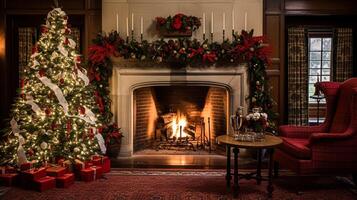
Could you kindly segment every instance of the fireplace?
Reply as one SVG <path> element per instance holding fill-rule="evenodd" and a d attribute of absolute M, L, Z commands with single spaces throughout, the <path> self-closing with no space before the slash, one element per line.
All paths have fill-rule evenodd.
<path fill-rule="evenodd" d="M 113 74 L 110 87 L 111 87 L 112 111 L 114 114 L 114 119 L 121 128 L 124 136 L 122 140 L 120 153 L 119 156 L 131 156 L 137 152 L 146 148 L 156 148 L 163 149 L 167 147 L 168 143 L 165 143 L 166 136 L 173 145 L 173 148 L 181 148 L 180 143 L 175 143 L 179 139 L 183 142 L 192 143 L 196 150 L 200 148 L 201 138 L 201 132 L 204 128 L 205 135 L 211 143 L 213 149 L 216 147 L 215 137 L 222 134 L 226 134 L 230 131 L 229 118 L 239 106 L 247 107 L 245 99 L 248 94 L 247 74 L 245 65 L 226 67 L 210 67 L 198 68 L 172 69 L 162 66 L 139 66 L 140 63 L 130 61 L 114 60 Z M 163 124 L 171 121 L 176 120 L 177 124 L 163 128 Z M 186 124 L 182 124 L 181 119 L 186 120 Z M 174 128 L 177 133 L 172 133 Z M 181 139 L 180 136 L 180 125 L 181 127 Z M 207 145 L 204 149 L 208 150 Z M 207 122 L 209 117 L 210 123 Z M 189 143 L 188 149 L 191 148 Z"/>
<path fill-rule="evenodd" d="M 210 151 L 216 149 L 215 139 L 216 137 L 227 133 L 227 123 L 229 91 L 224 87 L 189 84 L 176 84 L 168 86 L 152 86 L 139 88 L 133 91 L 134 109 L 134 126 L 133 147 L 134 153 L 144 149 L 152 149 L 158 151 L 162 150 L 189 151 L 199 151 L 197 150 Z"/>

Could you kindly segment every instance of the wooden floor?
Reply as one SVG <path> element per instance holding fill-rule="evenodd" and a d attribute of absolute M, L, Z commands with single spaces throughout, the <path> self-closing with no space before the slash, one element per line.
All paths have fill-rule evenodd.
<path fill-rule="evenodd" d="M 226 156 L 213 154 L 211 155 L 142 155 L 134 155 L 131 157 L 120 157 L 112 160 L 112 166 L 118 168 L 177 168 L 200 169 L 222 169 L 226 168 Z M 238 164 L 239 168 L 255 168 L 256 164 L 256 159 L 245 155 L 240 155 L 238 160 Z M 267 160 L 263 159 L 263 166 L 266 166 L 266 161 Z M 232 165 L 233 165 L 233 160 L 231 161 Z"/>

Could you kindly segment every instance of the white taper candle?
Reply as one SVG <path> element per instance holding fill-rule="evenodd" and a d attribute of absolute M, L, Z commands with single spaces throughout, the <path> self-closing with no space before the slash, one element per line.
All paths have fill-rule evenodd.
<path fill-rule="evenodd" d="M 129 24 L 128 17 L 126 17 L 126 36 L 129 37 Z"/>
<path fill-rule="evenodd" d="M 223 13 L 222 19 L 223 17 L 222 29 L 225 30 L 225 13 Z"/>
<path fill-rule="evenodd" d="M 119 24 L 118 20 L 119 22 L 118 14 L 117 12 L 116 17 L 116 31 L 119 32 L 118 30 L 119 28 L 118 22 Z"/>
<path fill-rule="evenodd" d="M 202 21 L 203 27 L 203 34 L 205 34 L 205 27 L 206 29 L 205 24 L 205 13 L 203 13 L 203 23 Z"/>
<path fill-rule="evenodd" d="M 141 26 L 140 33 L 143 34 L 143 17 L 141 17 L 141 22 L 140 20 Z"/>
<path fill-rule="evenodd" d="M 245 18 L 244 18 L 245 20 L 244 23 L 245 21 L 244 26 L 244 30 L 247 30 L 247 12 L 245 12 Z"/>
<path fill-rule="evenodd" d="M 214 16 L 212 11 L 211 16 L 211 33 L 213 33 L 213 29 L 214 30 L 213 28 L 214 24 L 213 20 L 214 22 Z"/>
<path fill-rule="evenodd" d="M 234 9 L 232 12 L 232 29 L 234 33 L 235 27 L 235 21 L 234 17 L 235 19 L 234 13 Z"/>
<path fill-rule="evenodd" d="M 132 13 L 131 20 L 131 29 L 133 32 L 134 28 L 134 13 Z"/>

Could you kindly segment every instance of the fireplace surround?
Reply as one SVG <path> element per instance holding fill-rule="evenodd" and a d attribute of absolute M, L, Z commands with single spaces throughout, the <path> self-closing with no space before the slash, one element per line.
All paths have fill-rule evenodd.
<path fill-rule="evenodd" d="M 114 120 L 123 131 L 123 135 L 119 157 L 133 156 L 134 152 L 134 139 L 136 128 L 137 128 L 135 104 L 137 97 L 133 94 L 143 88 L 174 87 L 202 87 L 222 89 L 227 92 L 227 110 L 225 119 L 229 119 L 229 117 L 240 105 L 247 109 L 247 104 L 245 100 L 248 94 L 248 85 L 246 65 L 223 67 L 213 67 L 192 68 L 188 67 L 179 69 L 173 69 L 166 66 L 157 67 L 154 63 L 143 66 L 136 62 L 119 59 L 113 61 L 113 73 L 110 84 L 112 104 L 112 111 L 114 115 Z M 226 132 L 230 130 L 229 120 L 224 120 Z M 148 126 L 154 126 L 154 124 L 148 124 Z"/>

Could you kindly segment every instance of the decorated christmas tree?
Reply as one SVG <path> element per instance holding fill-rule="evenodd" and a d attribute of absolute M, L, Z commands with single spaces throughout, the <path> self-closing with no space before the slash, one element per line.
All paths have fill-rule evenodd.
<path fill-rule="evenodd" d="M 90 85 L 85 69 L 81 67 L 81 57 L 75 49 L 76 45 L 75 41 L 71 37 L 71 31 L 67 26 L 68 17 L 60 8 L 56 8 L 48 13 L 46 23 L 41 29 L 41 35 L 33 51 L 30 62 L 23 72 L 20 91 L 11 111 L 11 119 L 9 127 L 5 132 L 5 137 L 1 146 L 1 164 L 20 165 L 24 163 L 31 162 L 36 166 L 42 165 L 48 162 L 52 162 L 56 159 L 61 158 L 72 160 L 78 159 L 82 161 L 88 159 L 98 152 L 106 153 L 103 139 L 97 131 L 96 127 L 102 126 L 97 120 L 100 116 L 93 113 L 99 113 L 98 109 L 94 100 L 94 88 Z"/>

